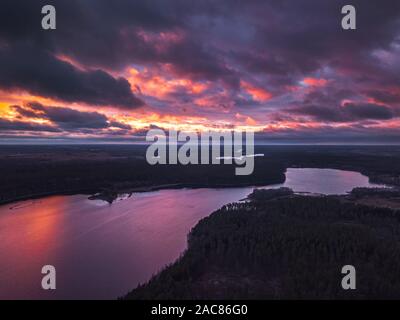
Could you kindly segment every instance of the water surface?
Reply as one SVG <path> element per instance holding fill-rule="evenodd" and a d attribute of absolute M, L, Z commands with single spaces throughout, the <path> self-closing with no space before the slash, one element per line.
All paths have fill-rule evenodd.
<path fill-rule="evenodd" d="M 109 205 L 101 201 L 89 201 L 85 195 L 65 196 L 55 196 L 0 206 L 0 299 L 52 298 L 75 299 L 100 299 L 115 298 L 122 295 L 147 280 L 167 264 L 173 262 L 184 251 L 188 232 L 198 221 L 223 205 L 244 198 L 254 188 L 212 189 L 192 189 L 170 190 L 135 194 L 129 198 Z M 368 183 L 368 178 L 358 173 L 338 170 L 314 169 L 288 169 L 286 181 L 283 185 L 302 192 L 333 193 L 344 193 L 358 186 L 373 186 Z M 55 265 L 57 273 L 57 288 L 54 292 L 41 290 L 41 267 L 48 264 Z"/>
<path fill-rule="evenodd" d="M 351 191 L 354 187 L 380 187 L 380 185 L 369 183 L 369 178 L 357 172 L 341 170 L 329 169 L 298 168 L 297 168 L 287 168 L 285 183 L 278 186 L 285 186 L 291 188 L 297 192 L 302 192 L 326 194 L 344 194 Z"/>

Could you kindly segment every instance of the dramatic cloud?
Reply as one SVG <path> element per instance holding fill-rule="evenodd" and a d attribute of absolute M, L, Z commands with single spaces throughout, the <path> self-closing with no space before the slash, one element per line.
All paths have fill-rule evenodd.
<path fill-rule="evenodd" d="M 245 1 L 121 0 L 116 2 L 105 0 L 52 0 L 57 10 L 57 30 L 45 31 L 40 28 L 41 8 L 47 1 L 3 0 L 0 15 L 0 117 L 4 123 L 23 121 L 33 126 L 50 125 L 67 134 L 77 129 L 81 133 L 115 136 L 143 130 L 151 123 L 164 127 L 201 129 L 214 128 L 251 128 L 264 134 L 293 138 L 342 137 L 388 137 L 388 130 L 395 130 L 400 123 L 400 0 L 353 0 L 351 4 L 357 8 L 357 30 L 342 30 L 341 25 L 341 7 L 349 3 L 343 0 L 320 1 L 316 0 L 253 0 Z M 39 101 L 41 106 L 30 104 L 26 101 Z M 44 123 L 33 123 L 38 116 Z"/>
<path fill-rule="evenodd" d="M 13 121 L 5 119 L 0 119 L 0 131 L 34 131 L 55 132 L 59 132 L 61 131 L 57 128 L 51 126 L 39 124 L 37 123 L 30 123 L 21 121 L 17 121 L 13 120 Z"/>
<path fill-rule="evenodd" d="M 291 110 L 292 112 L 300 114 L 312 116 L 315 120 L 319 121 L 330 122 L 352 122 L 362 120 L 387 120 L 392 119 L 395 115 L 393 111 L 388 107 L 383 105 L 369 104 L 365 104 L 345 103 L 344 105 L 336 108 L 332 108 L 320 106 L 312 105 L 305 106 L 301 108 Z"/>
<path fill-rule="evenodd" d="M 32 111 L 37 112 L 38 116 L 44 119 L 47 119 L 56 124 L 61 128 L 66 129 L 88 128 L 95 129 L 108 128 L 107 117 L 97 112 L 84 112 L 71 109 L 67 108 L 55 107 L 50 107 L 35 103 L 33 103 L 28 105 Z"/>
<path fill-rule="evenodd" d="M 367 95 L 378 101 L 379 101 L 383 103 L 387 103 L 391 104 L 400 105 L 400 87 L 396 89 L 399 91 L 394 93 L 387 91 L 371 90 L 367 92 Z"/>
<path fill-rule="evenodd" d="M 345 103 L 344 106 L 345 113 L 347 113 L 357 119 L 367 119 L 384 120 L 391 119 L 395 116 L 391 109 L 386 106 L 373 104 L 365 104 Z"/>
<path fill-rule="evenodd" d="M 52 56 L 44 52 L 37 51 L 28 46 L 17 46 L 10 49 L 0 49 L 0 87 L 7 89 L 22 89 L 36 95 L 45 96 L 69 102 L 81 102 L 96 105 L 110 105 L 122 108 L 129 109 L 137 107 L 143 104 L 140 100 L 133 95 L 128 81 L 122 78 L 115 79 L 105 72 L 100 70 L 90 71 L 81 71 L 67 63 L 56 59 Z"/>
<path fill-rule="evenodd" d="M 121 129 L 130 130 L 131 126 L 115 121 L 109 121 L 105 115 L 97 112 L 87 112 L 61 107 L 45 106 L 39 103 L 29 103 L 28 105 L 23 107 L 19 106 L 10 106 L 16 112 L 17 112 L 21 119 L 27 120 L 28 119 L 36 119 L 48 121 L 54 125 L 53 130 L 57 130 L 74 131 L 80 129 L 104 129 L 112 127 Z"/>

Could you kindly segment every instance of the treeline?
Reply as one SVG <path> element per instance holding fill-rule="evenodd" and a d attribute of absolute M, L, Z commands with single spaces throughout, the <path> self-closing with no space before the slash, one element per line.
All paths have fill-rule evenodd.
<path fill-rule="evenodd" d="M 257 201 L 265 201 L 282 197 L 286 197 L 294 194 L 293 190 L 289 188 L 283 187 L 275 189 L 254 189 L 252 193 L 248 195 L 248 199 L 256 202 Z"/>
<path fill-rule="evenodd" d="M 326 168 L 356 171 L 361 173 L 369 177 L 371 182 L 385 184 L 400 186 L 400 146 L 396 145 L 354 146 L 355 145 L 341 146 L 330 146 L 316 145 L 310 146 L 299 145 L 297 146 L 261 146 L 255 149 L 258 152 L 263 152 L 271 158 L 279 160 L 287 167 L 320 168 Z"/>
<path fill-rule="evenodd" d="M 398 188 L 369 188 L 357 187 L 359 188 L 355 188 L 351 191 L 350 196 L 354 198 L 359 198 L 371 196 L 378 196 L 382 198 L 400 198 L 400 189 Z"/>
<path fill-rule="evenodd" d="M 7 147 L 3 146 L 0 150 L 0 203 L 11 201 L 21 198 L 51 193 L 75 193 L 82 192 L 93 193 L 104 190 L 117 191 L 140 187 L 171 184 L 179 184 L 187 186 L 202 186 L 206 187 L 221 186 L 259 185 L 283 183 L 285 179 L 284 173 L 285 169 L 284 165 L 273 159 L 264 160 L 256 159 L 255 174 L 247 176 L 235 176 L 235 165 L 160 165 L 152 166 L 147 163 L 145 157 L 146 148 L 142 146 L 19 146 Z"/>
<path fill-rule="evenodd" d="M 400 185 L 400 148 L 395 146 L 369 146 L 363 147 L 347 146 L 256 146 L 255 153 L 264 153 L 265 157 L 256 157 L 254 174 L 247 176 L 235 176 L 235 165 L 181 165 L 149 166 L 145 160 L 146 146 L 136 145 L 88 145 L 4 146 L 0 146 L 0 204 L 21 198 L 54 193 L 74 193 L 83 192 L 92 193 L 104 190 L 115 190 L 166 184 L 178 184 L 190 186 L 230 186 L 275 184 L 284 182 L 284 173 L 287 167 L 308 167 L 345 169 L 358 171 L 367 175 L 375 182 Z"/>
<path fill-rule="evenodd" d="M 188 250 L 178 261 L 153 278 L 150 282 L 135 289 L 124 298 L 130 299 L 385 299 L 400 299 L 400 216 L 398 211 L 361 206 L 344 202 L 336 197 L 317 197 L 291 196 L 272 200 L 227 205 L 201 221 L 190 233 L 188 241 Z M 341 267 L 349 264 L 355 266 L 357 273 L 357 290 L 343 290 L 341 286 Z"/>

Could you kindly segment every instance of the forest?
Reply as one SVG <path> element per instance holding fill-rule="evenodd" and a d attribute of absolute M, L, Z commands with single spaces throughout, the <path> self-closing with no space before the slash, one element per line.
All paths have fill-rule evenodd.
<path fill-rule="evenodd" d="M 56 146 L 4 146 L 0 147 L 0 168 L 1 172 L 0 195 L 0 203 L 4 203 L 23 199 L 43 196 L 53 194 L 93 194 L 99 192 L 109 195 L 132 191 L 138 189 L 145 190 L 146 187 L 156 187 L 160 185 L 164 187 L 216 187 L 271 184 L 284 182 L 284 165 L 278 160 L 273 159 L 263 160 L 255 175 L 243 176 L 235 176 L 236 165 L 179 165 L 149 165 L 145 158 L 146 146 L 122 146 L 116 145 L 84 146 L 58 145 Z"/>
<path fill-rule="evenodd" d="M 155 276 L 146 284 L 140 286 L 125 296 L 124 299 L 397 299 L 400 295 L 400 218 L 398 210 L 360 205 L 345 201 L 336 196 L 307 197 L 293 194 L 285 190 L 279 190 L 274 193 L 266 191 L 264 202 L 262 198 L 263 192 L 258 192 L 248 197 L 251 201 L 230 204 L 226 205 L 198 223 L 188 237 L 188 248 L 178 261 L 171 265 Z M 345 265 L 353 265 L 357 271 L 357 290 L 343 290 L 341 286 L 341 268 Z"/>
<path fill-rule="evenodd" d="M 0 149 L 0 204 L 8 202 L 53 194 L 76 194 L 80 193 L 91 194 L 103 192 L 107 195 L 147 188 L 186 187 L 223 187 L 271 185 L 284 182 L 286 168 L 293 167 L 318 168 L 327 168 L 357 171 L 369 177 L 371 182 L 400 185 L 400 146 L 268 146 L 256 145 L 255 152 L 264 154 L 264 157 L 256 157 L 253 175 L 246 176 L 235 176 L 235 165 L 149 165 L 145 160 L 146 145 L 18 145 L 12 146 L 2 145 Z"/>

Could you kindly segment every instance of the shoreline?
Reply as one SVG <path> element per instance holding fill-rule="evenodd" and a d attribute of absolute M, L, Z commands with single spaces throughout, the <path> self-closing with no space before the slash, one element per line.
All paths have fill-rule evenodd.
<path fill-rule="evenodd" d="M 58 190 L 26 195 L 1 201 L 0 202 L 0 206 L 22 201 L 33 200 L 51 196 L 58 196 L 87 195 L 90 200 L 102 200 L 111 204 L 113 202 L 122 194 L 128 194 L 149 192 L 172 189 L 181 189 L 188 188 L 192 189 L 211 188 L 235 188 L 250 187 L 271 186 L 279 184 L 283 184 L 286 180 L 286 170 L 290 168 L 299 168 L 308 169 L 305 167 L 292 166 L 294 167 L 287 167 L 284 173 L 285 177 L 284 181 L 273 181 L 265 182 L 265 181 L 241 183 L 183 183 L 155 184 L 129 188 L 116 186 L 93 188 L 81 188 L 66 190 Z M 356 170 L 356 168 L 342 169 L 331 167 L 327 167 L 315 166 L 316 169 L 350 170 L 365 175 L 368 179 L 370 183 L 384 184 L 388 187 L 398 187 L 397 184 L 383 183 L 396 178 L 396 176 L 370 174 L 361 170 Z"/>
<path fill-rule="evenodd" d="M 113 201 L 120 195 L 123 194 L 142 193 L 155 191 L 175 189 L 186 189 L 184 188 L 192 189 L 215 188 L 215 189 L 222 188 L 241 188 L 246 187 L 269 186 L 285 182 L 260 182 L 258 183 L 226 184 L 216 183 L 218 184 L 190 183 L 160 184 L 124 189 L 123 188 L 115 190 L 111 188 L 91 189 L 81 189 L 62 191 L 52 191 L 28 195 L 2 201 L 0 201 L 0 206 L 22 201 L 34 200 L 50 196 L 63 196 L 84 195 L 89 196 L 90 200 L 95 200 L 95 199 L 107 201 L 108 200 L 101 197 L 104 192 L 115 192 L 116 195 Z"/>
<path fill-rule="evenodd" d="M 383 191 L 378 188 L 355 188 L 349 195 L 319 195 L 311 200 L 305 195 L 296 194 L 291 190 L 283 190 L 286 195 L 278 192 L 262 191 L 260 195 L 244 203 L 223 206 L 198 222 L 188 235 L 188 247 L 174 263 L 167 265 L 148 281 L 139 285 L 124 295 L 116 298 L 120 300 L 133 300 L 172 299 L 176 300 L 199 299 L 238 299 L 237 294 L 241 294 L 239 299 L 264 299 L 276 295 L 280 297 L 283 292 L 285 297 L 291 297 L 291 286 L 281 287 L 286 291 L 277 292 L 275 286 L 268 286 L 277 276 L 267 272 L 263 273 L 263 268 L 249 268 L 259 258 L 258 264 L 265 266 L 265 260 L 259 257 L 269 255 L 268 263 L 286 265 L 280 260 L 281 252 L 277 255 L 273 249 L 277 246 L 285 246 L 292 249 L 285 251 L 293 263 L 304 268 L 303 272 L 289 274 L 280 265 L 278 270 L 284 270 L 278 276 L 286 279 L 294 279 L 296 284 L 300 280 L 311 287 L 315 288 L 303 274 L 314 274 L 316 257 L 320 257 L 320 252 L 317 246 L 310 245 L 310 243 L 336 243 L 337 239 L 343 239 L 344 234 L 351 239 L 357 239 L 359 233 L 364 227 L 366 232 L 376 232 L 380 236 L 371 239 L 381 243 L 382 239 L 387 240 L 389 245 L 393 240 L 390 236 L 392 221 L 398 223 L 396 217 L 400 209 L 400 190 L 387 190 Z M 395 200 L 393 207 L 383 203 L 367 203 L 371 196 L 376 196 L 382 200 Z M 342 247 L 351 257 L 355 255 L 352 243 L 359 245 L 359 241 L 349 241 L 350 245 L 342 242 Z M 312 252 L 312 258 L 307 260 L 306 268 L 302 256 L 297 254 L 300 244 L 302 252 Z M 375 255 L 375 268 L 381 265 L 381 255 Z M 380 216 L 379 222 L 387 228 L 376 226 L 376 221 L 370 218 Z M 280 225 L 279 232 L 274 232 L 274 223 L 270 223 L 271 219 Z M 299 241 L 293 241 L 293 232 L 298 232 Z M 248 241 L 253 241 L 252 251 L 248 250 Z M 372 257 L 359 256 L 369 263 Z M 327 257 L 324 262 L 332 263 L 332 257 Z M 304 228 L 304 223 L 315 225 L 309 228 Z M 335 291 L 321 292 L 333 296 Z M 194 272 L 189 266 L 200 266 Z M 251 290 L 241 290 L 250 284 Z M 253 255 L 254 249 L 263 254 Z M 264 233 L 267 237 L 260 234 L 260 225 Z M 329 272 L 326 279 L 332 281 Z M 377 245 L 375 250 L 383 250 Z M 230 244 L 227 251 L 225 243 Z M 259 246 L 260 241 L 266 245 Z M 345 258 L 340 265 L 349 259 Z M 171 282 L 172 277 L 178 279 Z M 361 242 L 360 249 L 365 245 Z M 231 213 L 236 213 L 233 219 Z M 223 254 L 223 259 L 218 258 Z"/>
<path fill-rule="evenodd" d="M 111 203 L 117 199 L 119 195 L 173 189 L 177 189 L 190 188 L 194 189 L 203 188 L 234 188 L 249 187 L 270 186 L 278 184 L 283 184 L 286 180 L 286 175 L 287 169 L 293 168 L 314 169 L 326 169 L 341 170 L 357 172 L 367 177 L 370 183 L 386 185 L 388 187 L 399 187 L 399 177 L 395 175 L 385 174 L 378 174 L 371 172 L 352 166 L 324 166 L 317 165 L 313 166 L 290 166 L 286 168 L 283 174 L 284 180 L 274 179 L 277 181 L 261 181 L 255 182 L 233 183 L 180 183 L 152 184 L 141 186 L 124 187 L 116 185 L 104 186 L 105 187 L 80 188 L 65 190 L 56 190 L 25 195 L 0 201 L 0 206 L 16 202 L 37 199 L 49 196 L 63 195 L 63 196 L 83 194 L 81 195 L 88 195 L 90 200 L 100 199 Z"/>

